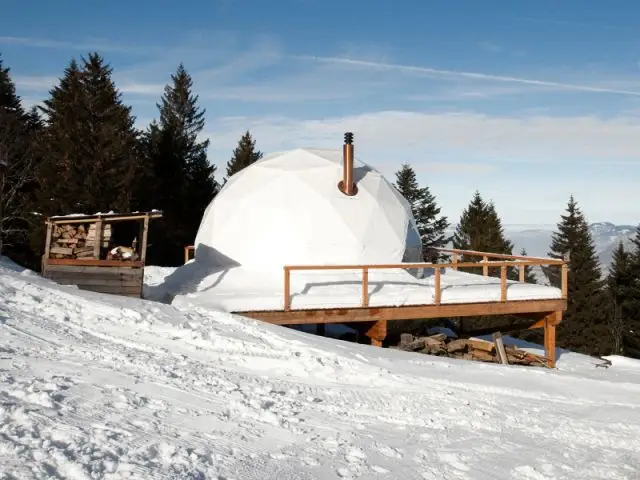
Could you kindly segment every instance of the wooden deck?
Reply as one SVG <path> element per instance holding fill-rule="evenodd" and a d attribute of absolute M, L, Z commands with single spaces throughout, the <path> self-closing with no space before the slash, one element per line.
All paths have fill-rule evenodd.
<path fill-rule="evenodd" d="M 458 317 L 509 315 L 523 317 L 523 322 L 484 329 L 481 333 L 490 333 L 494 331 L 509 332 L 531 329 L 544 328 L 544 345 L 549 367 L 555 367 L 556 326 L 561 322 L 563 311 L 567 309 L 568 257 L 562 260 L 449 249 L 438 249 L 452 255 L 452 262 L 440 264 L 418 263 L 367 265 L 307 265 L 285 266 L 283 283 L 284 311 L 238 311 L 234 313 L 277 325 L 343 323 L 355 328 L 371 339 L 371 344 L 380 346 L 387 334 L 387 322 L 397 320 L 428 319 Z M 362 302 L 359 308 L 292 309 L 291 305 L 290 282 L 292 272 L 310 270 L 360 270 L 362 274 Z M 369 272 L 376 269 L 430 269 L 434 271 L 435 290 L 433 303 L 421 305 L 383 306 L 369 307 Z M 500 302 L 441 303 L 441 270 L 446 269 L 462 270 L 480 268 L 484 276 L 489 276 L 490 270 L 497 268 L 500 272 Z M 552 266 L 561 269 L 561 298 L 554 298 L 530 300 L 508 300 L 508 268 L 517 268 L 519 272 L 519 282 L 525 282 L 525 266 Z M 466 261 L 466 259 L 480 257 L 481 261 Z"/>

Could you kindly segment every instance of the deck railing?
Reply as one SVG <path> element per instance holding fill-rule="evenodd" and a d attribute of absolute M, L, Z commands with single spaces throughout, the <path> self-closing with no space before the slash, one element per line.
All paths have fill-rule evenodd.
<path fill-rule="evenodd" d="M 193 258 L 191 255 L 193 253 L 195 256 L 195 246 L 193 245 L 188 245 L 184 247 L 184 262 L 185 264 L 189 262 L 189 260 Z"/>
<path fill-rule="evenodd" d="M 489 268 L 500 268 L 501 302 L 507 302 L 507 289 L 508 269 L 517 267 L 519 271 L 519 281 L 525 283 L 525 267 L 542 266 L 558 266 L 561 271 L 561 292 L 563 300 L 567 298 L 568 286 L 568 270 L 569 258 L 559 259 L 488 253 L 468 250 L 448 249 L 435 249 L 452 255 L 452 261 L 448 263 L 412 263 L 390 264 L 352 265 L 294 265 L 284 266 L 284 311 L 291 311 L 291 271 L 352 270 L 360 270 L 362 275 L 362 300 L 361 305 L 364 309 L 369 306 L 369 274 L 370 270 L 395 269 L 433 269 L 435 286 L 434 303 L 440 306 L 442 297 L 441 280 L 441 270 L 449 268 L 455 270 L 470 268 L 469 269 L 482 267 L 484 276 L 489 276 Z M 459 260 L 462 255 L 476 257 L 482 257 L 482 261 L 472 262 L 460 262 Z"/>

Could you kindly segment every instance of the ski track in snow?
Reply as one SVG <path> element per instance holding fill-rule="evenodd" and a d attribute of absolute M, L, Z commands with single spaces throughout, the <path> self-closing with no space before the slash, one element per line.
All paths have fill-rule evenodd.
<path fill-rule="evenodd" d="M 594 368 L 588 357 L 567 353 L 561 357 L 558 371 L 482 364 L 436 358 L 335 341 L 193 306 L 178 308 L 147 301 L 95 294 L 56 285 L 34 275 L 22 274 L 0 267 L 0 479 L 47 478 L 91 479 L 95 478 L 268 479 L 392 478 L 413 479 L 583 479 L 640 477 L 640 371 Z"/>

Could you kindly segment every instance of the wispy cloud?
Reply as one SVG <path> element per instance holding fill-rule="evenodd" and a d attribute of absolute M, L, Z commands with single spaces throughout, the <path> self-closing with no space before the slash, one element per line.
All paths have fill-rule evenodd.
<path fill-rule="evenodd" d="M 445 153 L 450 161 L 492 163 L 554 162 L 559 165 L 567 161 L 587 161 L 602 162 L 605 158 L 608 164 L 640 164 L 640 154 L 637 147 L 637 140 L 640 136 L 640 118 L 626 117 L 603 119 L 591 116 L 554 117 L 547 116 L 514 117 L 489 115 L 471 112 L 450 113 L 397 111 L 381 111 L 363 114 L 319 119 L 304 119 L 292 117 L 270 116 L 260 118 L 238 117 L 214 120 L 209 126 L 214 145 L 232 146 L 246 128 L 252 129 L 265 151 L 274 151 L 298 147 L 331 147 L 337 145 L 345 131 L 353 131 L 357 139 L 359 152 L 377 159 L 393 158 L 396 163 L 399 155 L 425 159 L 441 157 Z"/>
<path fill-rule="evenodd" d="M 610 88 L 599 86 L 564 83 L 537 79 L 489 74 L 485 73 L 439 69 L 427 67 L 400 64 L 376 62 L 340 57 L 328 57 L 305 55 L 299 55 L 294 57 L 300 60 L 347 65 L 380 70 L 386 70 L 423 75 L 480 80 L 523 84 L 544 87 L 551 87 L 566 90 L 636 96 L 640 96 L 640 91 Z"/>
<path fill-rule="evenodd" d="M 621 26 L 594 20 L 570 20 L 558 18 L 527 17 L 526 17 L 511 17 L 513 20 L 531 23 L 551 25 L 562 27 L 575 26 L 573 27 L 595 28 L 619 30 L 621 29 L 626 30 L 626 28 Z"/>
<path fill-rule="evenodd" d="M 49 49 L 78 50 L 84 51 L 115 52 L 120 52 L 132 54 L 138 53 L 147 54 L 154 51 L 161 51 L 157 47 L 133 45 L 124 45 L 118 44 L 105 40 L 87 40 L 75 42 L 41 38 L 10 36 L 0 36 L 0 45 L 15 45 L 34 48 Z"/>
<path fill-rule="evenodd" d="M 500 45 L 496 43 L 488 41 L 483 41 L 478 43 L 478 47 L 482 50 L 492 53 L 499 53 L 503 51 L 503 47 Z"/>
<path fill-rule="evenodd" d="M 425 163 L 417 165 L 417 170 L 429 173 L 450 174 L 459 175 L 472 174 L 476 175 L 481 174 L 486 174 L 496 172 L 498 169 L 496 165 L 485 163 L 446 162 L 425 162 Z"/>

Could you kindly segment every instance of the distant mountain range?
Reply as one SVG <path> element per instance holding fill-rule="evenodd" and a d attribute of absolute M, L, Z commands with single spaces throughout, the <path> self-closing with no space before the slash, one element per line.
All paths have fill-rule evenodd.
<path fill-rule="evenodd" d="M 621 241 L 630 250 L 637 226 L 629 225 L 618 225 L 608 222 L 598 222 L 590 225 L 590 230 L 603 273 L 606 274 L 611 263 L 614 250 Z M 551 236 L 558 226 L 554 225 L 505 225 L 504 229 L 506 237 L 514 243 L 514 254 L 519 253 L 522 248 L 526 249 L 528 255 L 547 257 L 551 243 Z M 540 282 L 540 273 L 536 272 Z"/>

